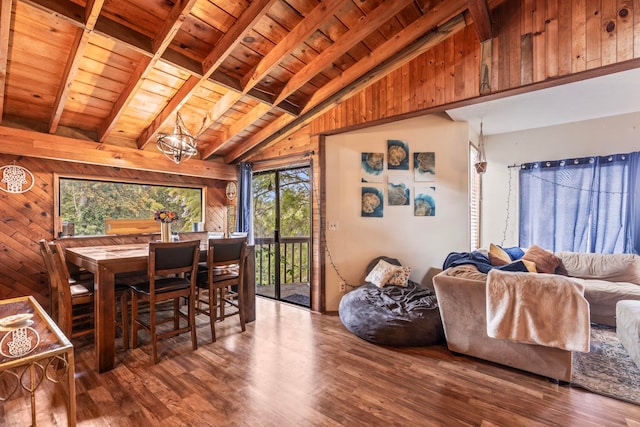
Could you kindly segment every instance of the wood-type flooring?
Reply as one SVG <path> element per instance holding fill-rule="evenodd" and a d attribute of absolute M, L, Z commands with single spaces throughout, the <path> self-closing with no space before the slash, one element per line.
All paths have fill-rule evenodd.
<path fill-rule="evenodd" d="M 391 348 L 370 344 L 349 333 L 336 315 L 319 315 L 297 307 L 257 298 L 257 321 L 247 325 L 247 331 L 241 334 L 236 317 L 218 323 L 216 343 L 211 343 L 207 317 L 200 316 L 198 329 L 199 349 L 191 352 L 188 334 L 159 343 L 160 364 L 152 365 L 148 336 L 141 331 L 142 347 L 123 352 L 118 342 L 116 368 L 103 374 L 95 373 L 92 343 L 78 346 L 76 350 L 77 418 L 79 426 L 452 426 L 640 426 L 640 407 L 553 382 L 545 378 L 452 353 L 443 346 L 408 349 Z M 44 382 L 36 394 L 38 426 L 67 425 L 62 387 Z M 0 405 L 0 426 L 27 426 L 31 424 L 28 394 L 24 393 Z"/>

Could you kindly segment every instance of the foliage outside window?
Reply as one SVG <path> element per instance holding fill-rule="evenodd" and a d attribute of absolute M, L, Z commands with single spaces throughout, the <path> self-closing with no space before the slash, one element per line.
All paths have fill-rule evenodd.
<path fill-rule="evenodd" d="M 61 222 L 74 223 L 74 236 L 105 235 L 105 219 L 142 219 L 153 220 L 155 212 L 161 209 L 174 211 L 179 215 L 179 220 L 172 224 L 172 231 L 191 231 L 193 222 L 203 222 L 203 188 L 173 187 L 158 185 L 60 177 L 58 182 L 59 188 L 59 217 Z"/>

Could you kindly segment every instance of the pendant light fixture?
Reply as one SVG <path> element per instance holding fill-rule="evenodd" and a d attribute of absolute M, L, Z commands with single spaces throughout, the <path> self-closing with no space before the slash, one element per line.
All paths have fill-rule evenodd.
<path fill-rule="evenodd" d="M 178 164 L 182 161 L 185 161 L 197 154 L 197 148 L 195 139 L 187 130 L 181 117 L 179 111 L 176 114 L 176 121 L 173 133 L 169 134 L 165 133 L 159 133 L 157 136 L 157 148 L 168 158 Z"/>

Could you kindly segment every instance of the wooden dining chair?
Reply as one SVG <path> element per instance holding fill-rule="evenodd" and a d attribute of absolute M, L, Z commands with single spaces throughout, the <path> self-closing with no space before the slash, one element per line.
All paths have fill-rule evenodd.
<path fill-rule="evenodd" d="M 41 254 L 49 277 L 51 313 L 53 318 L 66 336 L 70 338 L 74 338 L 93 334 L 95 330 L 94 315 L 94 305 L 93 280 L 77 281 L 71 277 L 64 255 L 64 251 L 58 243 L 43 239 L 39 241 Z M 121 328 L 123 347 L 126 351 L 129 347 L 128 302 L 129 287 L 123 284 L 116 284 L 115 293 L 120 310 L 120 316 L 116 316 L 116 326 Z"/>
<path fill-rule="evenodd" d="M 235 315 L 239 316 L 241 330 L 245 331 L 244 293 L 243 284 L 246 266 L 247 248 L 247 238 L 242 236 L 237 238 L 215 239 L 208 239 L 208 248 L 206 269 L 199 271 L 197 283 L 196 313 L 207 314 L 210 319 L 212 342 L 216 342 L 215 326 L 216 320 Z M 225 304 L 236 308 L 231 312 L 225 312 Z"/>
<path fill-rule="evenodd" d="M 200 252 L 200 241 L 161 242 L 149 242 L 148 280 L 131 285 L 132 291 L 132 348 L 138 348 L 138 331 L 140 327 L 148 331 L 151 336 L 153 359 L 154 363 L 158 363 L 157 348 L 157 340 L 173 336 L 190 331 L 193 351 L 197 349 L 197 344 L 195 322 L 195 303 L 196 275 Z M 158 319 L 158 304 L 167 301 L 173 301 L 173 317 Z M 149 308 L 149 320 L 146 324 L 139 316 L 140 302 L 148 302 Z M 188 311 L 186 315 L 180 311 L 180 303 L 183 296 L 188 302 Z M 173 321 L 173 329 L 158 331 L 158 326 Z M 180 318 L 186 319 L 187 325 L 180 327 Z"/>

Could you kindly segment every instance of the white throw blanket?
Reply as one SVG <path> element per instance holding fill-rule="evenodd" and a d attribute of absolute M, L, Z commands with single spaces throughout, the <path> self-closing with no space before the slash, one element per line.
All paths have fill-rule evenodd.
<path fill-rule="evenodd" d="M 509 272 L 493 269 L 488 274 L 486 293 L 487 335 L 494 338 L 558 348 L 571 351 L 589 352 L 590 340 L 590 320 L 589 305 L 584 296 L 584 285 L 567 277 L 548 274 Z"/>

